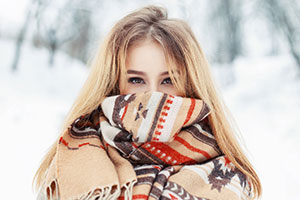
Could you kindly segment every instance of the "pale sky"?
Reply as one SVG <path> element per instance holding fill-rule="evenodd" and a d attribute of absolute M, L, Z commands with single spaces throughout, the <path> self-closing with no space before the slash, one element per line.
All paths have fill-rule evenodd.
<path fill-rule="evenodd" d="M 25 18 L 25 11 L 30 1 L 31 0 L 1 0 L 0 3 L 0 24 L 20 24 L 22 23 L 24 18 Z"/>

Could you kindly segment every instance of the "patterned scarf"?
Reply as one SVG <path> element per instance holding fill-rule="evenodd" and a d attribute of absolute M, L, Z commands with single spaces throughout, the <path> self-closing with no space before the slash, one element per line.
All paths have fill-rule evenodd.
<path fill-rule="evenodd" d="M 210 108 L 203 100 L 170 95 L 158 92 L 139 93 L 106 97 L 98 107 L 90 113 L 76 119 L 63 134 L 57 145 L 57 151 L 48 170 L 44 184 L 39 193 L 38 199 L 59 199 L 63 200 L 76 199 L 84 200 L 91 199 L 112 199 L 125 200 L 130 199 L 147 200 L 169 199 L 176 200 L 187 199 L 200 200 L 209 199 L 213 200 L 224 199 L 232 200 L 239 199 L 249 199 L 251 195 L 251 188 L 246 176 L 239 171 L 220 151 L 206 117 L 210 114 Z"/>

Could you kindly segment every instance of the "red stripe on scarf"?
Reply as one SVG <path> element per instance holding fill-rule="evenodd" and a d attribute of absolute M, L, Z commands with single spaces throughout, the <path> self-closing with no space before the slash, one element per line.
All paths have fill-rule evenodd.
<path fill-rule="evenodd" d="M 97 145 L 91 144 L 88 142 L 80 144 L 79 143 L 78 147 L 72 147 L 72 150 L 76 150 L 83 146 L 87 145 L 97 147 L 99 147 L 105 150 L 104 146 L 100 145 Z M 69 142 L 65 142 L 67 141 L 62 138 L 64 137 L 60 137 L 59 143 L 62 143 L 63 144 L 70 149 L 71 149 L 71 148 L 68 143 Z"/>
<path fill-rule="evenodd" d="M 132 145 L 133 147 L 138 148 L 138 144 L 137 146 L 133 141 Z"/>
<path fill-rule="evenodd" d="M 176 160 L 176 164 L 189 163 L 197 163 L 197 161 L 187 156 L 185 156 L 181 154 L 177 151 L 166 144 L 162 142 L 149 142 L 151 143 L 144 144 L 143 147 L 144 148 L 150 153 L 162 160 L 164 162 L 168 164 L 174 164 L 173 161 Z M 164 152 L 166 155 L 162 157 L 161 155 L 163 154 Z M 170 155 L 171 159 L 167 160 L 167 159 Z M 150 144 L 149 148 L 145 145 Z M 157 150 L 161 150 L 160 151 L 158 154 Z M 154 150 L 153 148 L 154 146 Z"/>
<path fill-rule="evenodd" d="M 132 198 L 135 199 L 143 199 L 147 200 L 148 199 L 148 195 L 144 195 L 140 194 L 141 195 L 133 195 Z"/>
<path fill-rule="evenodd" d="M 64 145 L 68 147 L 68 143 L 62 138 L 64 137 L 60 137 L 59 143 L 60 142 L 64 144 Z"/>
<path fill-rule="evenodd" d="M 192 114 L 195 107 L 195 99 L 191 98 L 191 104 L 188 112 L 187 115 L 186 119 L 183 125 L 185 125 L 190 119 Z"/>
<path fill-rule="evenodd" d="M 200 153 L 208 159 L 212 158 L 211 157 L 206 151 L 196 148 L 191 145 L 182 138 L 177 136 L 173 139 L 179 142 L 188 148 L 189 150 Z"/>
<path fill-rule="evenodd" d="M 148 195 L 138 194 L 139 195 L 134 195 L 133 194 L 132 199 L 138 199 L 147 200 L 148 199 Z M 118 196 L 118 200 L 124 200 L 124 196 L 120 196 L 119 198 Z"/>
<path fill-rule="evenodd" d="M 90 143 L 88 141 L 87 143 L 83 143 L 78 145 L 80 147 L 85 145 L 89 145 Z"/>
<path fill-rule="evenodd" d="M 126 105 L 124 109 L 123 116 L 122 114 L 121 121 L 123 121 L 123 119 L 127 111 L 128 105 Z"/>

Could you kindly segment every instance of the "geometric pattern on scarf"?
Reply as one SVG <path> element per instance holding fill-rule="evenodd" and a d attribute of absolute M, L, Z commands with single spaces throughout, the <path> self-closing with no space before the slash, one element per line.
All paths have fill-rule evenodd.
<path fill-rule="evenodd" d="M 147 200 L 170 199 L 174 200 L 189 199 L 201 200 L 210 199 L 250 199 L 252 194 L 250 185 L 245 175 L 240 172 L 223 154 L 218 146 L 208 121 L 208 116 L 211 111 L 209 107 L 203 100 L 171 95 L 159 92 L 146 92 L 106 97 L 100 105 L 90 113 L 76 119 L 62 135 L 57 146 L 57 152 L 49 168 L 44 186 L 40 193 L 40 198 L 49 199 L 140 199 Z"/>

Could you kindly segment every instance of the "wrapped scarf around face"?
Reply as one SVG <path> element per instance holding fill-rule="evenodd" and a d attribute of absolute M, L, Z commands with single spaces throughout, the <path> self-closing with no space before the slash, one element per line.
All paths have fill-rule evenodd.
<path fill-rule="evenodd" d="M 212 133 L 207 117 L 210 113 L 210 108 L 203 100 L 169 95 L 164 93 L 156 92 L 146 92 L 133 94 L 106 97 L 99 107 L 87 115 L 77 118 L 64 133 L 57 144 L 57 151 L 48 170 L 45 181 L 38 198 L 43 199 L 59 199 L 63 200 L 76 199 L 118 199 L 122 200 L 133 199 L 156 199 L 170 199 L 174 200 L 189 199 L 199 200 L 210 199 L 214 200 L 223 199 L 248 199 L 251 195 L 251 189 L 246 177 L 222 154 Z"/>

